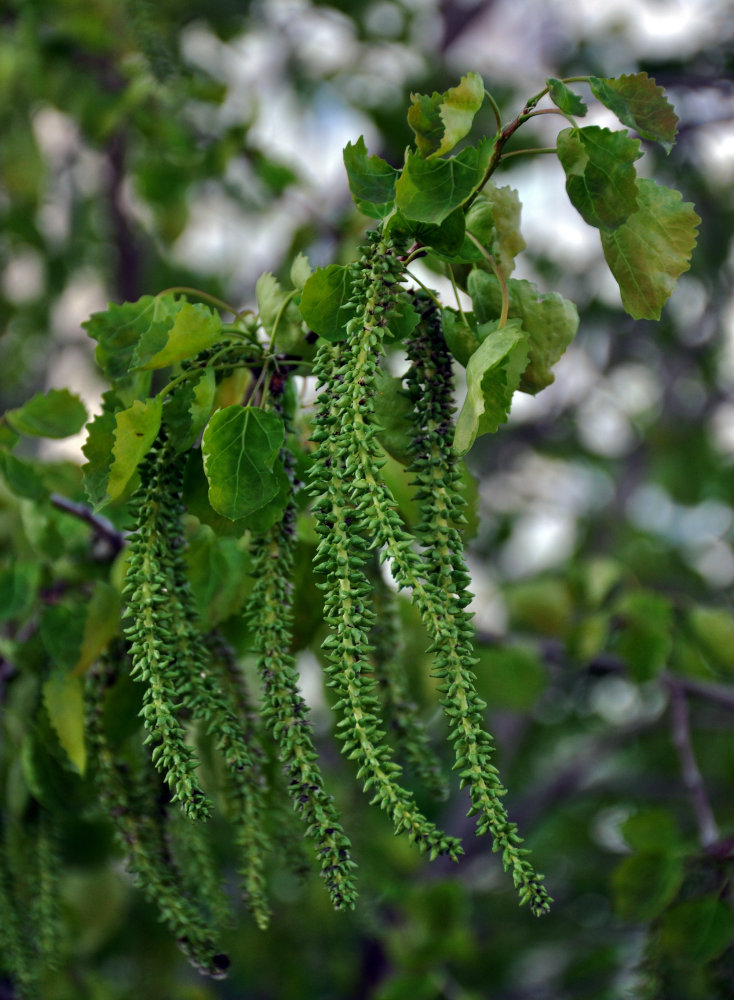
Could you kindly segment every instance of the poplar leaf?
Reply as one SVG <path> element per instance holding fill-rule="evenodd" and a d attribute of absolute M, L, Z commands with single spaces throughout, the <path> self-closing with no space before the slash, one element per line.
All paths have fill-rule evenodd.
<path fill-rule="evenodd" d="M 509 187 L 497 187 L 490 181 L 477 196 L 465 216 L 466 232 L 472 234 L 492 257 L 504 277 L 508 278 L 514 269 L 514 259 L 526 246 L 520 230 L 521 205 L 516 191 Z M 457 263 L 471 263 L 483 269 L 492 268 L 485 256 L 472 240 L 467 237 L 458 252 L 450 260 Z"/>
<path fill-rule="evenodd" d="M 535 285 L 525 280 L 510 279 L 507 283 L 509 302 L 509 318 L 519 320 L 528 338 L 528 365 L 521 378 L 519 389 L 530 394 L 536 394 L 554 381 L 553 368 L 577 333 L 579 318 L 575 304 L 556 293 L 541 295 Z M 473 269 L 468 278 L 468 291 L 472 298 L 477 319 L 481 324 L 499 318 L 502 306 L 502 293 L 495 275 Z"/>
<path fill-rule="evenodd" d="M 458 207 L 439 225 L 406 219 L 400 211 L 393 212 L 385 227 L 386 233 L 393 237 L 411 239 L 431 249 L 435 253 L 445 259 L 454 260 L 465 242 L 466 225 L 464 211 Z"/>
<path fill-rule="evenodd" d="M 461 78 L 459 85 L 442 93 L 435 92 L 431 95 L 411 94 L 412 104 L 408 111 L 408 122 L 415 135 L 415 141 L 422 158 L 437 157 L 449 153 L 470 130 L 475 116 L 484 101 L 484 82 L 480 75 L 472 72 Z"/>
<path fill-rule="evenodd" d="M 144 401 L 136 400 L 130 408 L 119 412 L 115 416 L 114 444 L 107 488 L 107 497 L 112 500 L 120 497 L 132 478 L 138 466 L 149 450 L 155 439 L 160 428 L 162 412 L 162 401 L 159 396 Z"/>
<path fill-rule="evenodd" d="M 356 143 L 348 143 L 343 152 L 344 164 L 346 169 L 350 191 L 357 207 L 367 216 L 379 219 L 388 215 L 394 205 L 396 180 L 399 174 L 398 170 L 376 155 L 368 156 L 364 139 L 361 135 Z"/>
<path fill-rule="evenodd" d="M 635 74 L 606 79 L 591 77 L 589 81 L 593 95 L 618 117 L 622 123 L 635 130 L 643 138 L 659 142 L 669 153 L 674 143 L 677 130 L 678 118 L 663 91 L 644 71 Z"/>
<path fill-rule="evenodd" d="M 396 205 L 407 219 L 439 224 L 468 199 L 482 181 L 492 153 L 492 143 L 484 139 L 477 147 L 468 147 L 456 156 L 448 159 L 425 159 L 415 152 L 408 151 L 404 168 L 396 184 Z"/>
<path fill-rule="evenodd" d="M 45 707 L 52 725 L 57 734 L 62 747 L 79 774 L 84 775 L 86 767 L 86 751 L 84 737 L 84 705 L 82 679 L 64 671 L 56 671 L 43 683 L 43 698 Z"/>
<path fill-rule="evenodd" d="M 448 347 L 454 357 L 462 366 L 466 366 L 471 356 L 479 345 L 479 340 L 473 323 L 469 322 L 474 319 L 472 313 L 462 315 L 449 307 L 442 309 L 442 330 Z"/>
<path fill-rule="evenodd" d="M 561 130 L 557 138 L 557 153 L 566 175 L 566 189 L 571 202 L 587 223 L 603 231 L 611 231 L 621 225 L 637 207 L 636 171 L 632 163 L 641 156 L 639 141 L 629 137 L 626 131 L 613 131 L 595 126 Z"/>
<path fill-rule="evenodd" d="M 113 413 L 103 412 L 95 417 L 87 428 L 87 439 L 81 450 L 88 460 L 82 467 L 84 489 L 95 510 L 107 500 L 107 487 L 113 455 L 116 421 Z"/>
<path fill-rule="evenodd" d="M 391 375 L 381 369 L 377 371 L 374 401 L 375 419 L 380 428 L 377 438 L 384 449 L 392 456 L 404 465 L 408 465 L 412 459 L 409 448 L 415 433 L 412 423 L 413 407 L 408 395 L 402 387 L 402 379 Z"/>
<path fill-rule="evenodd" d="M 133 366 L 133 359 L 139 339 L 151 324 L 154 316 L 154 306 L 161 299 L 151 296 L 145 296 L 135 302 L 127 302 L 120 305 L 111 303 L 106 311 L 93 314 L 82 326 L 86 329 L 89 336 L 98 342 L 95 354 L 97 363 L 110 380 L 115 381 L 124 378 Z"/>
<path fill-rule="evenodd" d="M 296 289 L 302 290 L 306 282 L 313 272 L 307 257 L 304 253 L 299 252 L 293 260 L 290 270 L 290 278 L 291 282 Z"/>
<path fill-rule="evenodd" d="M 274 338 L 279 347 L 287 351 L 297 350 L 303 340 L 303 334 L 301 314 L 294 301 L 294 293 L 283 290 L 277 279 L 270 273 L 262 274 L 256 284 L 256 294 L 260 321 L 268 336 Z"/>
<path fill-rule="evenodd" d="M 552 100 L 560 110 L 568 114 L 582 117 L 586 114 L 588 109 L 581 97 L 571 90 L 565 83 L 555 78 L 549 78 L 545 81 L 549 88 L 549 94 Z"/>
<path fill-rule="evenodd" d="M 0 450 L 0 473 L 9 490 L 18 497 L 37 501 L 47 497 L 48 491 L 40 475 L 32 464 L 9 453 Z"/>
<path fill-rule="evenodd" d="M 231 406 L 214 414 L 203 435 L 202 450 L 205 471 L 209 484 L 209 500 L 214 510 L 233 521 L 245 517 L 267 504 L 279 492 L 280 480 L 274 467 L 284 440 L 283 422 L 272 413 L 253 407 Z"/>
<path fill-rule="evenodd" d="M 207 422 L 213 408 L 216 386 L 215 372 L 210 368 L 205 368 L 196 378 L 188 379 L 172 393 L 167 404 L 163 410 L 163 419 L 169 432 L 169 436 L 178 453 L 188 450 L 193 446 Z"/>
<path fill-rule="evenodd" d="M 731 947 L 732 938 L 734 934 L 734 914 L 728 902 L 712 894 L 677 904 L 662 916 L 659 933 L 660 947 L 669 960 L 677 965 L 699 970 Z"/>
<path fill-rule="evenodd" d="M 41 567 L 37 562 L 18 562 L 0 570 L 0 621 L 6 621 L 15 618 L 20 618 L 30 611 L 36 593 Z"/>
<path fill-rule="evenodd" d="M 78 397 L 66 389 L 51 389 L 45 394 L 39 392 L 20 407 L 6 412 L 5 418 L 18 433 L 39 437 L 59 439 L 78 433 L 87 421 L 87 413 L 84 405 Z"/>
<path fill-rule="evenodd" d="M 194 357 L 201 351 L 215 344 L 221 337 L 221 320 L 219 314 L 203 304 L 193 304 L 181 300 L 170 305 L 165 315 L 154 322 L 142 336 L 136 349 L 134 365 L 144 370 L 153 370 L 167 367 L 187 358 Z"/>
<path fill-rule="evenodd" d="M 307 325 L 320 336 L 329 341 L 335 342 L 346 338 L 346 323 L 354 314 L 354 309 L 347 306 L 352 294 L 352 276 L 349 268 L 339 265 L 330 265 L 324 268 L 318 268 L 305 283 L 300 301 L 300 312 Z"/>
<path fill-rule="evenodd" d="M 471 447 L 477 436 L 496 431 L 499 425 L 507 420 L 513 395 L 527 362 L 527 337 L 518 320 L 511 320 L 501 329 L 495 321 L 485 333 L 485 338 L 469 360 L 466 371 L 467 395 L 456 422 L 454 446 L 460 454 L 465 454 Z"/>
<path fill-rule="evenodd" d="M 86 613 L 80 651 L 73 672 L 73 676 L 82 676 L 106 648 L 119 631 L 121 603 L 119 592 L 106 581 L 98 580 L 95 584 L 92 594 L 86 606 Z"/>
<path fill-rule="evenodd" d="M 689 267 L 691 254 L 696 243 L 697 227 L 700 221 L 691 203 L 683 202 L 680 192 L 667 188 L 647 179 L 638 181 L 638 208 L 625 223 L 613 232 L 600 234 L 605 258 L 619 286 L 624 308 L 634 319 L 659 319 L 663 306 L 672 292 L 677 280 Z"/>

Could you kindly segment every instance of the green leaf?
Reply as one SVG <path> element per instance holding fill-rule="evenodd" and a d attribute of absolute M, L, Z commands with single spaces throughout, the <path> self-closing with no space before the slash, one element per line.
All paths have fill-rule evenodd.
<path fill-rule="evenodd" d="M 302 290 L 306 282 L 313 272 L 307 257 L 304 253 L 299 252 L 294 259 L 290 271 L 290 279 L 293 286 L 298 290 Z"/>
<path fill-rule="evenodd" d="M 38 584 L 40 573 L 40 565 L 36 562 L 16 562 L 15 564 L 0 570 L 0 620 L 5 621 L 15 618 L 23 618 L 31 609 Z"/>
<path fill-rule="evenodd" d="M 647 922 L 653 920 L 667 907 L 677 894 L 682 882 L 684 873 L 682 859 L 673 855 L 654 852 L 637 854 L 623 860 L 612 875 L 612 895 L 616 912 L 623 920 L 635 922 Z"/>
<path fill-rule="evenodd" d="M 188 451 L 195 443 L 209 418 L 213 407 L 216 390 L 216 378 L 213 369 L 207 367 L 196 377 L 188 379 L 172 392 L 167 403 L 162 412 L 162 418 L 168 430 L 170 438 L 177 452 Z"/>
<path fill-rule="evenodd" d="M 509 187 L 496 187 L 490 180 L 475 198 L 465 217 L 465 226 L 467 233 L 471 233 L 492 257 L 504 277 L 508 279 L 514 268 L 514 259 L 526 246 L 520 231 L 521 204 L 516 191 Z M 444 251 L 443 257 L 453 263 L 470 263 L 487 270 L 492 270 L 486 256 L 467 235 L 458 251 Z"/>
<path fill-rule="evenodd" d="M 17 497 L 38 501 L 48 496 L 48 490 L 38 472 L 33 464 L 4 451 L 0 450 L 0 472 L 9 490 Z"/>
<path fill-rule="evenodd" d="M 526 393 L 536 394 L 554 381 L 553 366 L 561 357 L 577 332 L 579 321 L 576 305 L 557 293 L 541 295 L 536 286 L 525 280 L 508 279 L 507 286 L 509 301 L 509 318 L 519 320 L 528 337 L 528 365 L 521 378 L 519 388 Z M 484 323 L 499 318 L 502 306 L 502 294 L 498 280 L 494 275 L 475 269 L 470 273 L 467 285 L 478 321 Z"/>
<path fill-rule="evenodd" d="M 377 439 L 387 452 L 404 465 L 408 465 L 412 458 L 409 449 L 414 433 L 412 425 L 413 407 L 402 385 L 402 379 L 391 375 L 382 369 L 378 369 L 374 399 L 375 419 L 380 428 Z"/>
<path fill-rule="evenodd" d="M 195 357 L 199 352 L 215 344 L 221 337 L 222 325 L 220 315 L 205 305 L 179 301 L 162 317 L 157 319 L 141 337 L 135 352 L 134 365 L 144 370 L 151 370 L 165 368 L 187 358 Z"/>
<path fill-rule="evenodd" d="M 86 606 L 86 612 L 79 654 L 73 672 L 75 676 L 82 676 L 107 647 L 113 638 L 119 633 L 121 602 L 119 592 L 107 582 L 98 579 L 95 584 L 90 598 Z"/>
<path fill-rule="evenodd" d="M 144 401 L 136 400 L 131 407 L 115 414 L 114 443 L 107 487 L 107 497 L 112 500 L 121 496 L 153 443 L 160 429 L 162 412 L 162 401 L 159 396 Z"/>
<path fill-rule="evenodd" d="M 718 667 L 729 673 L 734 673 L 734 617 L 731 612 L 723 608 L 696 606 L 688 611 L 686 618 L 689 628 L 700 644 L 708 658 Z"/>
<path fill-rule="evenodd" d="M 84 709 L 83 686 L 81 678 L 58 669 L 43 683 L 43 699 L 50 720 L 57 734 L 61 745 L 79 774 L 84 775 L 86 767 L 86 751 L 84 737 Z"/>
<path fill-rule="evenodd" d="M 256 284 L 256 293 L 260 320 L 266 333 L 282 350 L 293 351 L 297 349 L 304 336 L 301 314 L 294 301 L 295 293 L 284 291 L 275 277 L 269 273 L 262 274 Z"/>
<path fill-rule="evenodd" d="M 548 686 L 548 673 L 537 655 L 531 648 L 522 646 L 492 647 L 480 644 L 477 649 L 479 663 L 476 669 L 478 692 L 490 709 L 503 708 L 519 711 L 528 711 L 533 707 Z"/>
<path fill-rule="evenodd" d="M 466 201 L 482 182 L 492 153 L 492 143 L 484 139 L 477 148 L 469 147 L 454 157 L 444 160 L 433 159 L 425 160 L 418 154 L 408 151 L 405 165 L 396 185 L 396 205 L 406 218 L 418 221 L 440 224 L 458 207 Z"/>
<path fill-rule="evenodd" d="M 484 83 L 482 77 L 472 72 L 461 78 L 459 85 L 441 94 L 435 92 L 431 95 L 411 94 L 412 103 L 408 113 L 408 122 L 416 137 L 416 145 L 422 157 L 438 157 L 450 152 L 471 129 L 474 117 L 481 107 L 484 99 Z"/>
<path fill-rule="evenodd" d="M 78 433 L 87 421 L 87 413 L 84 405 L 78 397 L 65 389 L 52 389 L 44 394 L 38 393 L 20 407 L 6 412 L 5 417 L 15 430 L 21 434 L 59 439 Z"/>
<path fill-rule="evenodd" d="M 209 484 L 204 471 L 201 451 L 193 448 L 189 453 L 184 473 L 183 498 L 188 514 L 195 516 L 202 524 L 211 527 L 218 536 L 241 538 L 250 524 L 246 518 L 234 521 L 218 513 L 213 509 L 209 500 Z"/>
<path fill-rule="evenodd" d="M 205 430 L 202 443 L 204 467 L 209 484 L 209 499 L 214 510 L 232 520 L 246 517 L 265 505 L 278 494 L 280 482 L 274 466 L 284 439 L 284 428 L 281 420 L 272 413 L 253 407 L 230 406 L 214 414 Z"/>
<path fill-rule="evenodd" d="M 639 141 L 629 137 L 625 131 L 613 131 L 595 126 L 564 129 L 557 136 L 557 153 L 566 175 L 566 189 L 571 202 L 587 223 L 605 232 L 611 232 L 624 223 L 637 207 L 636 171 L 632 163 L 641 156 Z"/>
<path fill-rule="evenodd" d="M 218 538 L 210 527 L 202 525 L 193 534 L 189 541 L 186 558 L 188 576 L 201 620 L 202 628 L 206 631 L 216 627 L 219 623 L 241 611 L 249 593 L 248 578 L 251 559 L 234 538 Z"/>
<path fill-rule="evenodd" d="M 41 615 L 40 626 L 40 635 L 45 649 L 52 664 L 63 672 L 71 673 L 78 662 L 82 645 L 85 625 L 85 609 L 81 601 L 68 601 L 44 607 Z"/>
<path fill-rule="evenodd" d="M 442 313 L 442 328 L 445 340 L 452 354 L 461 365 L 466 366 L 471 356 L 479 345 L 479 340 L 474 323 L 467 322 L 475 320 L 472 313 L 462 315 L 451 308 L 443 308 Z"/>
<path fill-rule="evenodd" d="M 602 233 L 602 246 L 606 260 L 620 288 L 624 308 L 634 319 L 659 319 L 663 306 L 672 292 L 677 280 L 689 267 L 691 254 L 696 243 L 697 227 L 700 221 L 691 203 L 683 202 L 681 192 L 661 186 L 648 179 L 640 179 L 638 183 L 638 208 L 614 233 Z"/>
<path fill-rule="evenodd" d="M 512 626 L 516 629 L 551 636 L 564 636 L 572 619 L 573 603 L 569 589 L 565 581 L 552 578 L 541 578 L 516 584 L 507 589 L 505 596 Z"/>
<path fill-rule="evenodd" d="M 549 88 L 549 94 L 552 100 L 560 110 L 569 115 L 583 117 L 587 111 L 587 106 L 579 96 L 569 88 L 562 81 L 555 78 L 549 78 L 545 81 Z"/>
<path fill-rule="evenodd" d="M 386 318 L 387 324 L 387 335 L 385 339 L 387 343 L 395 343 L 403 340 L 411 334 L 420 321 L 420 316 L 413 307 L 410 297 L 401 291 L 391 302 Z"/>
<path fill-rule="evenodd" d="M 623 836 L 629 846 L 635 851 L 648 852 L 674 852 L 679 850 L 682 845 L 677 823 L 669 811 L 661 808 L 649 808 L 637 812 L 624 821 L 620 828 Z"/>
<path fill-rule="evenodd" d="M 97 341 L 96 359 L 99 366 L 111 381 L 125 378 L 133 366 L 133 359 L 138 341 L 151 324 L 154 314 L 154 307 L 161 299 L 151 296 L 145 296 L 135 302 L 119 305 L 111 303 L 106 311 L 93 314 L 88 321 L 82 324 L 92 338 Z"/>
<path fill-rule="evenodd" d="M 414 240 L 431 249 L 435 253 L 447 259 L 453 260 L 464 244 L 466 227 L 464 213 L 461 208 L 457 208 L 439 225 L 406 219 L 397 209 L 391 216 L 385 227 L 386 233 L 394 237 Z"/>
<path fill-rule="evenodd" d="M 642 138 L 659 142 L 669 153 L 674 143 L 677 130 L 678 119 L 663 90 L 644 71 L 639 73 L 610 79 L 590 78 L 591 89 L 596 98 L 614 113 L 622 123 L 637 131 Z"/>
<path fill-rule="evenodd" d="M 619 623 L 615 649 L 626 662 L 634 679 L 641 682 L 650 680 L 665 668 L 672 645 L 673 608 L 668 599 L 652 592 L 640 591 L 626 594 L 615 606 L 615 614 Z"/>
<path fill-rule="evenodd" d="M 325 339 L 334 342 L 344 339 L 346 335 L 346 323 L 354 314 L 354 310 L 347 306 L 352 294 L 352 276 L 349 267 L 337 265 L 330 265 L 325 268 L 318 268 L 305 283 L 301 297 L 300 310 L 303 319 L 310 328 Z"/>
<path fill-rule="evenodd" d="M 82 468 L 84 487 L 87 495 L 94 508 L 97 509 L 104 504 L 107 498 L 107 488 L 115 441 L 116 418 L 112 412 L 102 412 L 87 427 L 87 439 L 81 450 L 88 460 Z"/>
<path fill-rule="evenodd" d="M 364 139 L 361 135 L 356 144 L 348 143 L 343 152 L 344 164 L 347 172 L 349 187 L 356 205 L 368 217 L 380 219 L 389 214 L 393 207 L 395 196 L 395 184 L 400 172 L 376 155 L 368 156 Z"/>
<path fill-rule="evenodd" d="M 697 968 L 715 959 L 731 946 L 734 935 L 734 913 L 727 902 L 712 895 L 678 904 L 663 916 L 660 932 L 660 946 L 673 963 Z"/>
<path fill-rule="evenodd" d="M 469 360 L 466 371 L 467 395 L 456 422 L 454 446 L 460 454 L 464 454 L 470 449 L 477 435 L 494 432 L 507 419 L 513 395 L 527 362 L 527 337 L 518 320 L 510 320 L 502 329 L 495 322 L 484 332 L 485 338 Z"/>

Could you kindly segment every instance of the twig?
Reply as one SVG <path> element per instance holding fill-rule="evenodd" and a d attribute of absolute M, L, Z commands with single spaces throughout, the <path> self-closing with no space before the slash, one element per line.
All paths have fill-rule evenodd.
<path fill-rule="evenodd" d="M 105 541 L 111 547 L 113 559 L 125 545 L 125 537 L 123 533 L 117 530 L 111 522 L 102 516 L 95 514 L 85 505 L 68 499 L 59 494 L 53 493 L 50 496 L 50 501 L 56 508 L 74 516 L 90 525 L 93 529 L 96 537 Z"/>
<path fill-rule="evenodd" d="M 669 676 L 664 679 L 670 694 L 671 717 L 673 742 L 680 760 L 683 783 L 691 799 L 699 830 L 699 841 L 704 848 L 710 847 L 719 840 L 719 832 L 700 770 L 697 763 L 691 739 L 690 720 L 686 690 L 675 678 Z"/>

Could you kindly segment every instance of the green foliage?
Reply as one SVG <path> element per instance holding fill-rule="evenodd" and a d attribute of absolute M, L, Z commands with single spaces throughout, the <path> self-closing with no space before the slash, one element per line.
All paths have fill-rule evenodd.
<path fill-rule="evenodd" d="M 293 258 L 289 284 L 267 272 L 255 283 L 256 312 L 236 310 L 208 293 L 174 289 L 99 311 L 85 325 L 109 388 L 88 430 L 82 472 L 53 471 L 28 455 L 20 436 L 60 438 L 76 433 L 87 418 L 83 405 L 69 390 L 52 390 L 8 411 L 0 426 L 0 474 L 21 558 L 0 568 L 3 664 L 9 662 L 7 739 L 13 758 L 1 774 L 8 792 L 0 817 L 0 938 L 19 997 L 36 997 L 59 952 L 58 825 L 107 822 L 134 881 L 191 964 L 212 978 L 223 976 L 229 907 L 221 884 L 235 870 L 255 927 L 288 927 L 287 899 L 306 900 L 307 841 L 334 909 L 351 911 L 357 904 L 354 858 L 365 856 L 379 874 L 356 918 L 393 905 L 415 920 L 415 942 L 396 925 L 389 948 L 397 971 L 374 996 L 481 996 L 482 984 L 460 991 L 432 969 L 476 949 L 458 927 L 469 905 L 455 883 L 414 883 L 394 902 L 379 873 L 389 829 L 442 865 L 476 850 L 461 812 L 485 835 L 530 914 L 547 914 L 551 898 L 511 815 L 530 811 L 507 794 L 499 759 L 489 727 L 510 711 L 541 727 L 569 709 L 549 668 L 614 655 L 613 670 L 644 699 L 647 684 L 687 695 L 672 652 L 682 634 L 701 675 L 731 672 L 731 618 L 726 610 L 685 606 L 627 578 L 615 560 L 578 568 L 576 576 L 520 581 L 503 594 L 511 628 L 526 638 L 502 647 L 475 633 L 465 542 L 478 527 L 479 495 L 461 457 L 508 422 L 516 391 L 540 394 L 579 328 L 576 306 L 559 294 L 510 277 L 523 248 L 518 193 L 494 182 L 508 142 L 547 95 L 566 119 L 586 114 L 586 105 L 564 80 L 553 78 L 506 126 L 471 140 L 485 101 L 484 80 L 471 72 L 446 91 L 412 95 L 407 121 L 416 139 L 400 168 L 368 152 L 362 137 L 343 151 L 354 205 L 376 223 L 350 261 L 312 270 L 303 252 Z M 571 204 L 600 232 L 604 254 L 631 317 L 656 319 L 694 250 L 698 216 L 678 192 L 636 175 L 641 143 L 624 131 L 572 125 L 559 133 L 556 147 Z M 716 872 L 716 890 L 689 887 L 691 847 L 673 815 L 664 810 L 630 811 L 619 827 L 629 853 L 609 876 L 618 919 L 651 926 L 649 962 L 712 963 L 725 955 L 733 930 L 726 872 Z M 671 147 L 677 121 L 659 87 L 643 73 L 612 79 L 587 78 L 593 95 L 639 136 Z M 145 4 L 130 4 L 130 29 L 160 86 L 179 71 Z M 175 235 L 186 201 L 173 164 L 148 165 L 138 182 L 156 196 L 161 225 Z M 560 832 L 540 823 L 535 838 L 541 857 L 565 850 L 583 857 L 595 817 L 583 814 Z M 420 257 L 472 300 L 468 309 L 448 307 L 409 270 Z M 389 820 L 341 821 L 355 781 Z M 595 738 L 591 695 L 559 760 Z M 320 744 L 331 716 L 344 761 L 322 774 Z M 304 405 L 295 377 L 315 376 L 319 392 L 314 412 Z M 510 901 L 497 890 L 494 930 L 501 938 Z M 680 714 L 673 715 L 674 739 L 682 759 L 689 750 Z M 418 862 L 401 845 L 392 849 L 408 877 Z M 450 749 L 457 790 L 446 781 L 442 742 Z M 455 421 L 454 362 L 465 369 Z M 26 824 L 35 835 L 19 852 L 15 834 Z M 310 689 L 303 662 L 322 669 Z M 556 766 L 542 735 L 537 754 Z M 25 197 L 22 176 L 9 177 L 19 197 Z M 589 960 L 600 968 L 609 958 L 596 949 Z M 77 534 L 58 524 L 75 515 Z M 689 758 L 684 781 L 694 795 Z"/>

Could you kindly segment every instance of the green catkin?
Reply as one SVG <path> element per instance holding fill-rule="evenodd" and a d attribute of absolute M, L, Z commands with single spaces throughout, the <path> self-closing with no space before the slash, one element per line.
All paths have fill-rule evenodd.
<path fill-rule="evenodd" d="M 175 552 L 172 542 L 180 534 L 180 500 L 183 472 L 183 458 L 174 456 L 161 435 L 140 467 L 141 484 L 131 504 L 137 525 L 130 537 L 130 553 L 124 591 L 129 604 L 124 615 L 133 621 L 124 631 L 130 642 L 133 678 L 145 684 L 142 714 L 147 732 L 146 743 L 153 743 L 152 760 L 171 790 L 172 796 L 190 819 L 204 819 L 210 814 L 211 804 L 201 788 L 195 773 L 196 761 L 194 751 L 186 742 L 186 732 L 179 716 L 182 698 L 190 691 L 190 664 L 178 662 L 176 618 L 170 590 Z"/>
<path fill-rule="evenodd" d="M 5 830 L 2 829 L 3 839 L 0 845 L 0 943 L 2 951 L 1 967 L 7 970 L 12 978 L 18 1000 L 40 1000 L 40 969 L 26 931 L 27 922 L 24 918 L 25 900 L 19 901 L 16 897 L 6 846 Z"/>
<path fill-rule="evenodd" d="M 234 828 L 234 837 L 239 860 L 237 870 L 241 878 L 243 897 L 259 928 L 264 929 L 268 926 L 270 913 L 266 897 L 265 872 L 265 860 L 271 849 L 271 842 L 265 827 L 267 786 L 263 769 L 264 754 L 259 738 L 256 720 L 237 670 L 234 653 L 217 633 L 211 633 L 203 638 L 209 655 L 209 676 L 228 704 L 230 712 L 237 717 L 248 750 L 250 763 L 247 767 L 232 766 L 232 758 L 228 756 L 226 745 L 221 747 L 227 766 L 225 776 L 225 811 Z"/>
<path fill-rule="evenodd" d="M 176 532 L 171 524 L 169 536 L 170 553 L 168 590 L 173 623 L 177 669 L 188 673 L 188 683 L 183 686 L 182 705 L 212 738 L 225 763 L 229 777 L 229 789 L 227 797 L 228 817 L 233 822 L 240 861 L 238 871 L 242 878 L 243 896 L 258 926 L 263 930 L 268 926 L 270 915 L 265 886 L 265 859 L 271 846 L 264 825 L 265 808 L 263 773 L 254 766 L 246 719 L 241 715 L 235 693 L 214 668 L 210 650 L 201 631 L 198 611 L 186 573 L 185 560 L 185 541 L 180 516 Z M 171 461 L 182 462 L 179 456 L 170 456 Z"/>
<path fill-rule="evenodd" d="M 501 851 L 505 868 L 511 871 L 522 902 L 528 902 L 536 915 L 548 911 L 550 900 L 539 876 L 528 861 L 515 825 L 510 822 L 501 799 L 506 792 L 491 761 L 494 750 L 490 735 L 483 729 L 482 712 L 486 706 L 476 694 L 471 619 L 466 607 L 473 596 L 467 590 L 470 581 L 464 561 L 462 541 L 457 526 L 463 522 L 462 508 L 465 503 L 459 492 L 461 475 L 452 446 L 453 381 L 451 356 L 441 330 L 439 311 L 426 295 L 416 295 L 416 303 L 423 320 L 406 348 L 411 365 L 404 379 L 413 405 L 417 433 L 411 445 L 412 460 L 408 470 L 412 475 L 421 514 L 414 531 L 422 545 L 422 580 L 416 581 L 412 565 L 403 566 L 398 558 L 393 570 L 401 585 L 413 585 L 413 594 L 431 638 L 435 653 L 434 676 L 441 678 L 441 702 L 447 715 L 462 785 L 468 784 L 472 803 L 471 814 L 478 814 L 477 833 L 491 833 L 494 850 Z"/>
<path fill-rule="evenodd" d="M 39 813 L 36 837 L 36 893 L 31 910 L 31 924 L 35 929 L 36 945 L 40 961 L 46 968 L 53 969 L 57 968 L 59 959 L 61 928 L 60 873 L 62 869 L 59 848 L 59 828 L 58 817 L 42 807 Z"/>
<path fill-rule="evenodd" d="M 335 909 L 353 908 L 356 898 L 354 879 L 354 863 L 350 857 L 350 842 L 343 830 L 335 803 L 325 790 L 314 746 L 307 706 L 298 688 L 298 676 L 294 658 L 290 650 L 293 625 L 292 586 L 293 553 L 295 540 L 294 459 L 286 447 L 281 452 L 284 468 L 292 486 L 292 492 L 280 521 L 252 543 L 254 585 L 246 612 L 263 687 L 263 718 L 269 723 L 287 781 L 289 795 L 306 828 L 306 835 L 314 844 L 322 876 Z M 279 408 L 278 397 L 271 384 L 271 404 L 275 394 L 275 407 Z"/>
<path fill-rule="evenodd" d="M 102 659 L 87 674 L 86 701 L 86 729 L 89 749 L 101 802 L 107 813 L 113 818 L 116 838 L 126 857 L 128 870 L 149 901 L 157 908 L 160 918 L 174 935 L 180 948 L 195 967 L 214 978 L 222 978 L 229 963 L 227 956 L 217 953 L 213 939 L 215 931 L 208 908 L 183 890 L 184 880 L 171 854 L 165 828 L 165 805 L 155 786 L 161 787 L 156 773 L 148 763 L 141 769 L 118 757 L 108 742 L 103 723 L 103 709 L 106 692 L 115 679 L 115 669 Z"/>
<path fill-rule="evenodd" d="M 390 243 L 374 232 L 353 270 L 353 295 L 350 304 L 356 315 L 347 325 L 348 340 L 342 345 L 321 344 L 313 368 L 322 388 L 312 438 L 317 444 L 312 471 L 311 491 L 317 496 L 314 508 L 320 539 L 315 570 L 325 575 L 325 619 L 332 633 L 323 644 L 328 657 L 327 682 L 337 695 L 335 710 L 343 716 L 338 724 L 343 753 L 358 764 L 358 778 L 391 818 L 396 833 L 403 832 L 423 851 L 455 857 L 462 851 L 458 840 L 443 833 L 419 811 L 412 795 L 397 782 L 401 771 L 384 740 L 376 682 L 371 669 L 369 633 L 375 623 L 374 611 L 367 604 L 372 589 L 364 571 L 376 534 L 371 510 L 375 493 L 380 491 L 379 469 L 381 462 L 374 437 L 378 429 L 370 419 L 376 369 L 401 267 Z M 383 515 L 398 518 L 392 506 Z"/>
<path fill-rule="evenodd" d="M 417 706 L 411 699 L 404 674 L 403 656 L 396 595 L 384 582 L 378 565 L 374 573 L 374 593 L 376 620 L 370 636 L 374 648 L 372 656 L 374 671 L 382 697 L 387 725 L 397 748 L 403 753 L 407 763 L 426 789 L 439 801 L 448 798 L 448 785 L 442 771 L 440 762 L 431 748 L 427 732 L 418 714 Z"/>

